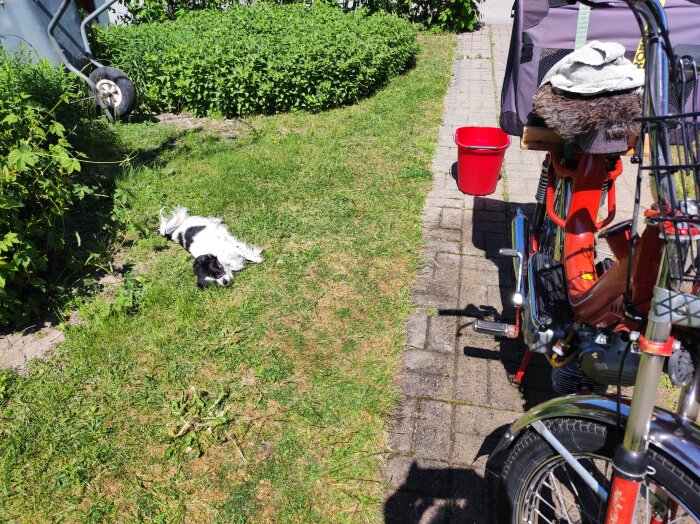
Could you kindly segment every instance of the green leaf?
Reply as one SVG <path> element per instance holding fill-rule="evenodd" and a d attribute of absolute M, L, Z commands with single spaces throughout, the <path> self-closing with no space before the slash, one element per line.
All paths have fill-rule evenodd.
<path fill-rule="evenodd" d="M 7 161 L 10 166 L 22 170 L 29 166 L 34 166 L 38 160 L 38 156 L 26 147 L 14 149 L 7 155 Z"/>
<path fill-rule="evenodd" d="M 21 243 L 17 234 L 12 232 L 8 232 L 0 241 L 0 251 L 8 251 L 14 243 L 15 244 Z"/>
<path fill-rule="evenodd" d="M 2 121 L 2 123 L 6 123 L 10 124 L 15 123 L 19 121 L 19 117 L 17 115 L 13 114 L 8 114 Z"/>
<path fill-rule="evenodd" d="M 65 128 L 60 122 L 56 121 L 54 121 L 49 127 L 49 132 L 58 136 L 64 136 L 65 132 Z"/>

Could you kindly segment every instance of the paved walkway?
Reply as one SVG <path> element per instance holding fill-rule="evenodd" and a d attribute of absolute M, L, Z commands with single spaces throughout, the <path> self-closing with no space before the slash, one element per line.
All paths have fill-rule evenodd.
<path fill-rule="evenodd" d="M 385 503 L 385 522 L 407 523 L 484 522 L 492 521 L 492 492 L 485 478 L 486 458 L 508 424 L 518 417 L 530 397 L 543 397 L 548 392 L 527 388 L 525 396 L 510 384 L 509 377 L 517 368 L 521 352 L 517 345 L 474 333 L 471 323 L 480 316 L 513 317 L 509 299 L 514 284 L 510 260 L 500 259 L 498 249 L 510 246 L 508 216 L 517 203 L 531 203 L 538 179 L 543 155 L 519 150 L 516 140 L 506 155 L 505 174 L 493 196 L 481 197 L 464 196 L 456 187 L 454 163 L 458 154 L 452 137 L 456 128 L 466 125 L 496 126 L 500 91 L 510 35 L 510 25 L 487 25 L 480 30 L 459 36 L 452 81 L 446 97 L 443 123 L 433 164 L 434 184 L 424 210 L 425 236 L 424 267 L 412 295 L 417 310 L 407 324 L 407 349 L 404 355 L 403 397 L 390 443 L 392 455 L 387 462 L 386 475 L 394 490 Z M 544 384 L 547 369 L 538 374 Z"/>
<path fill-rule="evenodd" d="M 517 344 L 474 333 L 471 325 L 477 317 L 513 319 L 510 297 L 514 286 L 511 260 L 497 256 L 500 247 L 510 247 L 509 220 L 519 206 L 530 213 L 544 153 L 521 151 L 517 137 L 505 157 L 505 174 L 494 194 L 484 198 L 463 195 L 455 185 L 457 150 L 452 138 L 455 128 L 466 125 L 497 126 L 500 91 L 510 37 L 510 2 L 486 0 L 486 25 L 473 33 L 459 35 L 452 81 L 446 96 L 443 123 L 433 164 L 434 184 L 424 209 L 425 244 L 422 256 L 425 262 L 412 296 L 416 310 L 407 323 L 407 348 L 404 355 L 403 392 L 392 429 L 386 477 L 392 488 L 383 507 L 386 523 L 493 522 L 495 490 L 485 476 L 486 458 L 509 424 L 528 408 L 551 396 L 549 366 L 538 354 L 532 361 L 525 386 L 518 390 L 509 383 L 524 351 Z M 619 185 L 618 198 L 634 186 L 632 170 Z M 620 203 L 620 211 L 631 209 L 631 200 Z"/>

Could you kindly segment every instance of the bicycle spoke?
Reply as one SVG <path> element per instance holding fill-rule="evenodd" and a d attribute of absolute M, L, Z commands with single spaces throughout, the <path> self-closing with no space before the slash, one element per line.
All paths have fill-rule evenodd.
<path fill-rule="evenodd" d="M 563 496 L 559 494 L 561 490 L 557 489 L 557 494 L 559 499 L 559 503 L 565 515 L 567 522 L 571 522 L 570 516 L 572 508 L 576 507 L 576 499 L 574 498 L 568 506 L 564 500 L 563 501 Z M 553 491 L 555 490 L 548 484 L 544 483 L 543 485 Z M 556 513 L 559 515 L 559 512 Z M 581 508 L 576 508 L 579 509 Z"/>
<path fill-rule="evenodd" d="M 558 512 L 556 508 L 545 499 L 538 493 L 535 493 L 535 497 L 541 501 L 545 504 L 555 512 L 555 515 L 558 515 Z"/>
<path fill-rule="evenodd" d="M 685 519 L 685 517 L 684 515 L 681 515 L 677 516 L 672 520 L 668 521 L 667 524 L 673 524 L 681 522 Z"/>
<path fill-rule="evenodd" d="M 645 501 L 645 509 L 644 522 L 650 522 L 649 501 L 649 491 L 646 484 L 641 484 L 640 489 L 640 495 L 644 497 Z"/>
<path fill-rule="evenodd" d="M 562 510 L 566 512 L 564 515 L 568 522 L 572 522 L 569 516 L 571 508 L 575 507 L 579 515 L 587 517 L 593 522 L 597 522 L 599 519 L 593 516 L 582 508 L 576 505 L 577 496 L 578 492 L 575 488 L 575 484 L 571 480 L 569 475 L 566 476 L 569 478 L 570 486 L 576 495 L 568 506 L 563 502 L 563 495 L 558 487 L 557 488 L 552 487 L 545 481 L 542 482 L 542 486 L 548 488 L 552 493 L 556 491 L 560 499 L 560 503 L 562 507 Z M 553 510 L 557 516 L 561 516 L 560 512 L 538 493 L 534 493 L 536 497 L 543 502 Z M 558 486 L 559 483 L 550 471 L 550 475 L 555 480 Z M 598 497 L 592 497 L 595 501 Z"/>
<path fill-rule="evenodd" d="M 573 524 L 570 519 L 568 513 L 568 509 L 564 501 L 564 498 L 561 492 L 561 488 L 560 484 L 554 476 L 551 470 L 549 476 L 552 482 L 556 484 L 556 493 L 559 500 L 559 503 L 566 512 L 565 516 L 568 523 Z"/>
<path fill-rule="evenodd" d="M 572 506 L 574 505 L 575 501 L 579 498 L 579 494 L 575 484 L 572 480 L 569 474 L 568 469 L 569 468 L 563 468 L 563 469 L 568 481 L 568 485 L 569 485 L 574 495 L 574 500 L 571 505 Z M 569 508 L 567 508 L 567 513 L 568 515 Z M 586 486 L 590 491 L 590 487 Z"/>
<path fill-rule="evenodd" d="M 569 483 L 569 485 L 574 496 L 574 500 L 572 502 L 572 507 L 575 503 L 575 501 L 580 499 L 581 497 L 575 483 L 574 483 L 569 474 L 569 468 L 563 468 L 563 469 Z M 599 516 L 595 517 L 581 508 L 578 508 L 580 513 L 595 522 L 600 521 L 600 504 L 599 507 Z M 592 488 L 588 484 L 584 483 L 583 485 L 592 496 L 591 498 L 594 500 L 598 500 L 598 496 Z M 607 477 L 607 473 L 602 476 Z"/>
<path fill-rule="evenodd" d="M 533 512 L 535 513 L 541 518 L 549 524 L 554 524 L 554 522 L 550 520 L 546 517 L 539 511 L 538 512 L 537 508 L 533 508 Z M 543 502 L 548 506 L 551 508 L 556 512 L 556 509 L 554 508 L 544 499 L 537 493 L 534 496 Z"/>
<path fill-rule="evenodd" d="M 588 499 L 596 502 L 598 509 L 598 517 L 595 517 L 583 509 L 583 507 L 578 507 L 578 510 L 581 515 L 587 517 L 593 522 L 598 522 L 602 520 L 601 509 L 604 508 L 597 492 L 586 483 L 581 484 L 587 489 L 585 493 L 579 494 L 573 481 L 570 481 L 573 488 L 574 488 L 575 500 L 581 500 L 584 494 L 588 492 Z M 598 472 L 598 478 L 595 479 L 603 485 L 609 481 L 609 477 L 607 471 L 609 464 L 606 462 L 602 472 L 601 467 L 593 460 L 589 459 L 590 465 L 587 469 L 595 478 L 597 476 L 593 473 Z M 563 467 L 565 473 L 569 478 L 569 468 Z M 582 460 L 578 460 L 584 465 Z"/>

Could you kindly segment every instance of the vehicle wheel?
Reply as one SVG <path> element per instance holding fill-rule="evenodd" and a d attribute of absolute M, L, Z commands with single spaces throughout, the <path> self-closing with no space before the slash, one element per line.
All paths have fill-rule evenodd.
<path fill-rule="evenodd" d="M 133 111 L 136 105 L 136 92 L 133 84 L 129 78 L 119 69 L 108 67 L 98 67 L 90 74 L 90 78 L 96 86 L 99 94 L 103 96 L 102 100 L 114 113 L 117 117 L 125 117 Z"/>
<path fill-rule="evenodd" d="M 528 430 L 517 442 L 506 459 L 502 472 L 501 499 L 498 505 L 500 522 L 512 523 L 599 523 L 605 520 L 605 503 L 581 479 L 557 452 L 534 430 Z M 661 508 L 678 508 L 675 517 L 660 521 L 678 523 L 698 522 L 700 514 L 700 485 L 697 478 L 684 471 L 668 457 L 650 447 L 649 464 L 654 472 L 641 487 L 636 510 L 636 522 L 653 522 L 653 514 Z M 608 491 L 612 472 L 612 460 L 615 444 L 606 426 L 584 420 L 564 418 L 545 420 L 545 424 L 554 435 Z"/>
<path fill-rule="evenodd" d="M 541 222 L 538 226 L 537 237 L 539 245 L 538 251 L 559 261 L 563 256 L 563 231 L 547 216 L 545 208 L 545 204 L 538 204 L 542 209 L 542 217 Z M 570 180 L 558 178 L 556 182 L 556 186 L 554 196 L 554 209 L 561 217 L 565 219 L 567 214 L 566 201 L 571 189 Z"/>

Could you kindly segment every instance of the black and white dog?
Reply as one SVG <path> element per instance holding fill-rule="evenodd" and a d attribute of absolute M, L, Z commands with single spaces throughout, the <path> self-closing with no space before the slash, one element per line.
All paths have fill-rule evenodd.
<path fill-rule="evenodd" d="M 246 260 L 257 263 L 263 262 L 262 248 L 246 244 L 231 234 L 219 218 L 195 216 L 190 216 L 186 208 L 179 206 L 174 209 L 172 217 L 166 217 L 161 208 L 159 233 L 164 237 L 177 242 L 195 257 L 193 269 L 197 279 L 197 285 L 202 289 L 213 283 L 223 286 L 229 284 L 233 279 L 233 272 L 242 270 Z"/>

